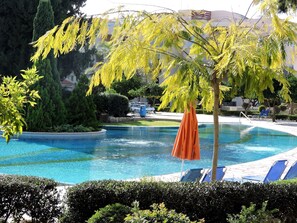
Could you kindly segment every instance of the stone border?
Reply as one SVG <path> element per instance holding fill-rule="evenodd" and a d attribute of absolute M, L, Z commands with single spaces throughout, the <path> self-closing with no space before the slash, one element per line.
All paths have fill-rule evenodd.
<path fill-rule="evenodd" d="M 74 133 L 66 132 L 61 133 L 47 132 L 24 132 L 20 135 L 14 137 L 14 138 L 21 139 L 42 139 L 46 140 L 63 139 L 67 140 L 82 139 L 96 139 L 102 137 L 102 135 L 105 135 L 106 131 L 105 129 L 101 129 L 103 130 L 92 132 L 72 132 Z"/>

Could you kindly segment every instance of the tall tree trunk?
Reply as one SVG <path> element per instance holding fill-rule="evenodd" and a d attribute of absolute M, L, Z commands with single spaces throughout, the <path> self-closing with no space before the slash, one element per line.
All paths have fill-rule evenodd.
<path fill-rule="evenodd" d="M 218 164 L 218 160 L 219 144 L 219 121 L 218 117 L 219 113 L 219 98 L 220 94 L 219 87 L 219 82 L 218 78 L 214 77 L 213 83 L 214 97 L 213 119 L 214 123 L 214 138 L 213 151 L 212 168 L 212 172 L 211 181 L 215 181 L 216 179 L 216 172 Z"/>

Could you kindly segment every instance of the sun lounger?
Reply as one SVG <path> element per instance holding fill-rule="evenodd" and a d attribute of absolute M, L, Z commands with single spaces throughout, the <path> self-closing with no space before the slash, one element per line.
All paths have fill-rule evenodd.
<path fill-rule="evenodd" d="M 225 174 L 226 170 L 225 166 L 220 166 L 222 167 L 217 167 L 216 175 L 216 179 L 217 181 L 221 181 L 223 178 Z M 209 170 L 205 173 L 204 174 L 201 179 L 200 181 L 201 183 L 206 182 L 211 182 L 211 177 L 212 173 L 211 169 Z"/>
<path fill-rule="evenodd" d="M 242 182 L 246 182 L 246 181 L 262 183 L 268 183 L 274 181 L 279 180 L 285 169 L 287 164 L 287 160 L 277 160 L 279 161 L 275 161 L 265 176 L 246 176 L 242 177 Z"/>
<path fill-rule="evenodd" d="M 197 169 L 190 169 L 181 177 L 180 181 L 183 182 L 192 182 L 199 181 L 202 175 L 202 170 L 204 169 L 200 168 L 195 168 Z"/>
<path fill-rule="evenodd" d="M 291 166 L 286 174 L 283 179 L 285 180 L 290 179 L 297 178 L 297 161 L 295 161 Z"/>
<path fill-rule="evenodd" d="M 264 118 L 269 116 L 270 109 L 263 109 L 260 113 L 259 118 L 264 117 Z"/>

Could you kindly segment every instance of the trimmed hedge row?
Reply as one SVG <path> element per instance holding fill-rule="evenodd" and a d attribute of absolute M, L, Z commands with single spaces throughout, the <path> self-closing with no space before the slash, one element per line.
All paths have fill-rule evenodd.
<path fill-rule="evenodd" d="M 104 113 L 108 113 L 110 116 L 119 117 L 126 117 L 130 110 L 129 105 L 129 101 L 127 97 L 116 93 L 102 93 L 97 95 L 96 95 L 94 99 L 97 111 L 98 118 L 100 118 L 100 114 Z"/>
<path fill-rule="evenodd" d="M 264 201 L 268 201 L 268 210 L 279 209 L 276 217 L 280 218 L 285 222 L 295 222 L 297 218 L 297 185 L 291 185 L 258 184 L 248 183 L 241 184 L 233 182 L 218 182 L 209 184 L 205 183 L 201 184 L 197 183 L 185 183 L 177 182 L 173 183 L 159 182 L 132 182 L 110 181 L 91 181 L 71 187 L 67 193 L 68 201 L 67 199 L 68 210 L 63 222 L 84 222 L 90 218 L 98 209 L 104 207 L 109 204 L 118 203 L 129 205 L 135 200 L 139 201 L 141 209 L 147 209 L 151 204 L 164 202 L 168 209 L 173 209 L 177 212 L 185 214 L 193 220 L 198 220 L 204 218 L 206 222 L 226 222 L 227 214 L 235 214 L 240 212 L 242 205 L 249 206 L 252 202 L 260 207 Z"/>
<path fill-rule="evenodd" d="M 55 222 L 61 213 L 60 197 L 57 188 L 57 183 L 52 180 L 34 177 L 2 175 L 0 175 L 0 222 L 8 222 L 9 217 L 10 218 L 14 219 L 14 222 L 19 222 L 22 218 L 24 214 L 31 218 L 32 218 L 32 222 Z"/>

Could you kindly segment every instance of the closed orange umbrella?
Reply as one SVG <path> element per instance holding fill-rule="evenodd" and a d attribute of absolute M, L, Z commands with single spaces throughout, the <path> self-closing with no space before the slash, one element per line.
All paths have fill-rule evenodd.
<path fill-rule="evenodd" d="M 190 110 L 185 112 L 182 119 L 174 144 L 172 152 L 172 156 L 179 158 L 183 160 L 199 160 L 200 158 L 200 149 L 198 131 L 198 123 L 195 110 L 192 105 L 191 107 L 190 105 Z"/>

